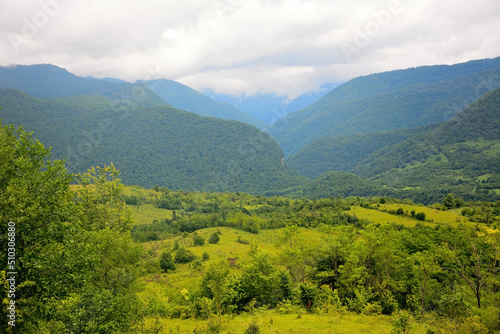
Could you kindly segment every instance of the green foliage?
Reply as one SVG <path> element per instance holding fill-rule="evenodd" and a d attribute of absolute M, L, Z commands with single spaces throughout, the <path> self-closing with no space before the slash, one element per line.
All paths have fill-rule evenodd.
<path fill-rule="evenodd" d="M 254 321 L 256 320 L 252 320 L 249 325 L 247 329 L 246 329 L 244 333 L 247 334 L 259 334 L 261 333 L 260 328 L 256 322 Z"/>
<path fill-rule="evenodd" d="M 174 258 L 175 263 L 188 263 L 193 261 L 196 257 L 191 251 L 183 247 L 180 247 L 177 251 Z"/>
<path fill-rule="evenodd" d="M 469 97 L 474 97 L 498 86 L 498 79 L 500 75 L 500 60 L 497 58 L 481 60 L 450 66 L 428 66 L 374 74 L 355 78 L 337 87 L 313 105 L 285 117 L 274 124 L 272 133 L 284 151 L 286 156 L 296 153 L 306 145 L 319 138 L 377 132 L 412 128 L 426 124 L 443 121 L 452 117 L 472 102 Z M 482 87 L 486 78 L 488 78 L 489 88 Z"/>
<path fill-rule="evenodd" d="M 417 220 L 424 221 L 426 220 L 426 214 L 423 212 L 418 212 L 420 213 L 416 213 L 415 217 Z"/>
<path fill-rule="evenodd" d="M 175 265 L 174 261 L 170 252 L 163 252 L 160 259 L 160 268 L 166 272 L 168 272 L 168 270 L 175 270 Z"/>
<path fill-rule="evenodd" d="M 130 235 L 130 212 L 120 200 L 121 186 L 113 165 L 90 170 L 76 177 L 81 183 L 74 194 L 69 185 L 71 178 L 67 173 L 62 162 L 50 160 L 49 151 L 38 142 L 32 140 L 27 133 L 10 127 L 0 127 L 0 190 L 0 221 L 5 230 L 8 222 L 16 222 L 16 257 L 15 270 L 20 273 L 16 278 L 16 304 L 18 312 L 13 333 L 39 333 L 40 328 L 55 328 L 59 331 L 87 333 L 100 333 L 125 332 L 129 330 L 138 307 L 136 296 L 139 271 L 138 264 L 143 255 L 142 248 L 132 242 Z M 7 333 L 6 322 L 2 322 L 2 331 Z M 2 234 L 2 246 L 7 244 Z M 6 248 L 2 248 L 2 254 L 6 255 Z"/>
<path fill-rule="evenodd" d="M 218 234 L 217 233 L 213 233 L 210 237 L 209 239 L 209 243 L 212 244 L 217 244 L 220 240 L 220 238 Z"/>
<path fill-rule="evenodd" d="M 203 246 L 205 243 L 205 238 L 203 236 L 196 234 L 194 234 L 193 237 L 193 242 L 195 246 Z"/>
<path fill-rule="evenodd" d="M 66 165 L 70 172 L 78 173 L 105 162 L 113 162 L 120 171 L 123 182 L 148 187 L 157 185 L 174 189 L 216 191 L 244 191 L 257 193 L 304 184 L 307 180 L 282 162 L 283 154 L 280 148 L 269 135 L 250 125 L 235 121 L 205 117 L 166 106 L 117 105 L 117 102 L 100 97 L 90 96 L 44 99 L 38 99 L 14 89 L 0 89 L 0 99 L 4 106 L 0 112 L 1 118 L 6 122 L 16 124 L 35 131 L 35 136 L 51 148 L 55 158 L 66 159 Z M 157 206 L 169 209 L 182 210 L 181 205 L 166 194 L 158 197 Z"/>
<path fill-rule="evenodd" d="M 410 322 L 411 316 L 406 312 L 400 312 L 399 316 L 394 320 L 393 331 L 392 329 L 391 333 L 396 334 L 405 334 L 410 333 L 411 327 Z"/>

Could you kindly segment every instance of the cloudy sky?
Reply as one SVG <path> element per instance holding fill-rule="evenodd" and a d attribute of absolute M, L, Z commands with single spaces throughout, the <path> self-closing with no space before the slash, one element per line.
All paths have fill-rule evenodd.
<path fill-rule="evenodd" d="M 476 59 L 500 57 L 500 1 L 496 0 L 369 0 L 254 0 L 84 0 L 22 0 L 24 1 L 0 1 L 0 65 L 50 63 L 63 67 L 80 76 L 114 77 L 126 80 L 165 78 L 176 80 L 199 90 L 212 89 L 219 93 L 252 95 L 259 92 L 295 96 L 318 87 L 322 84 L 344 81 L 357 76 L 377 72 L 423 65 L 450 64 Z"/>

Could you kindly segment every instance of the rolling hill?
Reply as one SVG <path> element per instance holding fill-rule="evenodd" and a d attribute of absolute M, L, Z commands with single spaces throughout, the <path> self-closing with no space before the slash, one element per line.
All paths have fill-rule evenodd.
<path fill-rule="evenodd" d="M 292 155 L 316 139 L 336 136 L 334 137 L 401 129 L 408 129 L 431 123 L 448 120 L 483 94 L 500 85 L 500 58 L 480 60 L 450 66 L 446 65 L 428 66 L 375 74 L 359 77 L 337 87 L 313 105 L 289 115 L 280 120 L 272 127 L 271 132 L 288 157 Z"/>
<path fill-rule="evenodd" d="M 123 183 L 152 187 L 156 184 L 174 189 L 221 191 L 243 191 L 259 194 L 270 189 L 279 189 L 303 184 L 306 179 L 282 163 L 283 154 L 280 148 L 270 136 L 254 127 L 240 122 L 204 117 L 167 106 L 155 106 L 151 107 L 123 105 L 100 96 L 78 96 L 62 98 L 37 98 L 15 89 L 0 89 L 0 115 L 3 124 L 12 123 L 34 132 L 33 136 L 51 148 L 55 158 L 64 158 L 70 172 L 81 172 L 92 166 L 113 163 L 122 171 Z"/>

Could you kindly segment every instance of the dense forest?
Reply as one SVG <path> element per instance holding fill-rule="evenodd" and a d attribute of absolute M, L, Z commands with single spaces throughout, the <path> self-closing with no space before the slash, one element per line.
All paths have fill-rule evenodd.
<path fill-rule="evenodd" d="M 367 75 L 355 78 L 337 87 L 317 102 L 306 108 L 285 117 L 274 124 L 271 133 L 282 148 L 287 158 L 295 153 L 316 139 L 402 129 L 409 129 L 431 123 L 446 121 L 468 106 L 483 94 L 500 86 L 500 58 L 473 61 L 449 66 L 427 66 Z"/>
<path fill-rule="evenodd" d="M 499 286 L 500 202 L 468 202 L 449 194 L 432 208 L 386 197 L 334 197 L 318 200 L 257 196 L 240 192 L 230 193 L 175 191 L 159 186 L 149 190 L 140 187 L 124 188 L 114 165 L 93 168 L 73 176 L 67 173 L 63 162 L 51 159 L 49 150 L 25 132 L 10 126 L 2 126 L 0 132 L 0 223 L 5 233 L 1 233 L 2 257 L 6 258 L 8 241 L 15 244 L 15 264 L 8 270 L 2 271 L 2 296 L 15 290 L 15 327 L 0 321 L 4 333 L 144 333 L 295 332 L 292 328 L 321 333 L 333 330 L 348 333 L 368 319 L 378 319 L 380 327 L 396 333 L 494 333 L 500 331 Z M 4 306 L 2 318 L 7 319 L 8 309 Z M 17 271 L 14 285 L 11 271 Z M 314 324 L 301 323 L 309 318 Z"/>
<path fill-rule="evenodd" d="M 339 195 L 379 196 L 384 195 L 401 198 L 410 198 L 417 202 L 428 204 L 439 201 L 450 192 L 468 200 L 498 200 L 500 157 L 498 149 L 500 142 L 500 88 L 485 94 L 450 120 L 421 127 L 406 131 L 395 131 L 336 138 L 327 138 L 315 141 L 289 160 L 291 166 L 308 175 L 313 176 L 322 171 L 326 171 L 309 184 L 298 190 L 297 188 L 278 193 L 313 198 L 318 198 Z M 337 171 L 349 172 L 358 175 L 347 176 Z M 342 185 L 348 177 L 350 184 Z"/>
<path fill-rule="evenodd" d="M 262 193 L 268 190 L 277 190 L 303 184 L 308 180 L 282 162 L 283 154 L 280 148 L 269 135 L 250 125 L 235 121 L 205 117 L 166 106 L 143 107 L 130 100 L 126 103 L 107 99 L 99 96 L 80 96 L 43 99 L 35 98 L 17 89 L 0 89 L 0 100 L 3 107 L 0 112 L 3 122 L 21 125 L 28 131 L 34 131 L 34 136 L 52 149 L 55 158 L 66 159 L 68 169 L 73 173 L 84 171 L 92 166 L 113 163 L 122 171 L 122 178 L 125 183 L 151 187 L 157 184 L 174 189 L 224 191 L 245 191 L 255 193 Z"/>

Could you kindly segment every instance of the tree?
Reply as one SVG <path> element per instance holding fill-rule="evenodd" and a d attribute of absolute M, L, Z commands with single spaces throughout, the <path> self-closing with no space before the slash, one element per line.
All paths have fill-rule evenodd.
<path fill-rule="evenodd" d="M 193 237 L 193 241 L 195 246 L 203 246 L 205 242 L 205 238 L 197 234 L 194 234 Z"/>
<path fill-rule="evenodd" d="M 464 228 L 458 231 L 449 242 L 447 247 L 443 248 L 441 252 L 443 261 L 443 268 L 457 275 L 466 282 L 467 286 L 472 290 L 476 298 L 478 308 L 481 308 L 482 289 L 485 285 L 490 274 L 487 267 L 491 267 L 489 262 L 493 261 L 497 261 L 496 256 L 489 256 L 494 250 L 492 246 L 488 241 L 486 236 L 489 232 L 485 231 L 479 232 L 471 228 Z"/>
<path fill-rule="evenodd" d="M 194 260 L 195 259 L 195 255 L 189 250 L 183 247 L 180 247 L 177 251 L 174 259 L 175 263 L 188 263 Z"/>
<path fill-rule="evenodd" d="M 450 193 L 446 195 L 446 196 L 443 200 L 443 204 L 447 209 L 451 209 L 456 207 L 456 201 L 454 197 L 451 193 Z"/>
<path fill-rule="evenodd" d="M 160 268 L 166 272 L 168 272 L 168 270 L 175 270 L 175 265 L 174 261 L 170 252 L 163 252 L 160 259 Z"/>
<path fill-rule="evenodd" d="M 0 127 L 0 222 L 5 231 L 10 221 L 15 225 L 15 239 L 16 261 L 13 267 L 18 273 L 16 280 L 16 305 L 19 317 L 15 327 L 10 328 L 12 333 L 36 333 L 52 331 L 88 333 L 109 333 L 113 331 L 128 332 L 138 304 L 136 296 L 139 259 L 143 256 L 141 247 L 133 243 L 130 234 L 130 213 L 120 199 L 121 185 L 118 178 L 118 171 L 111 166 L 89 170 L 78 178 L 82 183 L 75 195 L 69 186 L 71 178 L 61 161 L 50 160 L 50 151 L 21 129 L 17 130 L 12 126 Z M 2 255 L 6 254 L 6 234 L 0 234 Z M 1 332 L 9 332 L 5 322 L 0 322 Z"/>
<path fill-rule="evenodd" d="M 210 236 L 209 241 L 209 243 L 212 244 L 217 244 L 220 240 L 220 239 L 219 235 L 215 232 Z"/>
<path fill-rule="evenodd" d="M 426 214 L 424 212 L 420 212 L 416 214 L 415 217 L 416 219 L 421 221 L 425 221 L 426 217 Z"/>
<path fill-rule="evenodd" d="M 435 280 L 432 276 L 441 272 L 441 269 L 437 263 L 435 256 L 431 253 L 426 251 L 424 252 L 418 252 L 413 254 L 412 258 L 415 262 L 413 267 L 414 271 L 414 276 L 416 280 L 416 287 L 418 292 L 418 296 L 420 301 L 420 308 L 422 319 L 424 319 L 426 310 L 426 298 L 429 292 L 432 288 L 431 285 Z"/>
<path fill-rule="evenodd" d="M 219 324 L 221 323 L 221 317 L 224 300 L 226 294 L 228 290 L 228 283 L 226 279 L 229 274 L 229 269 L 228 264 L 224 261 L 220 261 L 220 262 L 212 264 L 204 276 L 201 285 L 202 289 L 207 297 L 213 298 L 214 303 L 216 307 L 218 316 Z"/>

